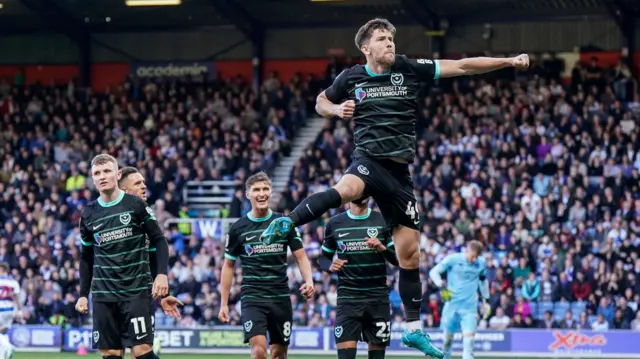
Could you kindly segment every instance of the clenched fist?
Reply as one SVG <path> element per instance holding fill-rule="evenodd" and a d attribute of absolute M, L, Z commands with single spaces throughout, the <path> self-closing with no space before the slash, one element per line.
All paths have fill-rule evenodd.
<path fill-rule="evenodd" d="M 85 297 L 80 297 L 77 302 L 75 308 L 77 312 L 84 314 L 88 313 L 88 299 Z"/>
<path fill-rule="evenodd" d="M 332 263 L 329 269 L 330 272 L 334 273 L 342 271 L 343 267 L 348 262 L 345 260 L 338 259 L 336 258 Z"/>
<path fill-rule="evenodd" d="M 348 119 L 352 117 L 355 111 L 355 103 L 353 100 L 349 100 L 344 102 L 336 107 L 336 110 L 334 115 L 343 119 Z"/>
<path fill-rule="evenodd" d="M 529 67 L 529 56 L 526 54 L 522 54 L 512 58 L 512 66 L 513 66 L 518 69 L 525 69 Z"/>

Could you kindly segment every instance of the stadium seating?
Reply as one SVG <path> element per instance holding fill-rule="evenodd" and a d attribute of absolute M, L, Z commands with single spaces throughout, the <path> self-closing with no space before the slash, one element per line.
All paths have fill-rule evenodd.
<path fill-rule="evenodd" d="M 583 314 L 593 321 L 601 297 L 625 296 L 635 318 L 640 299 L 638 247 L 640 243 L 640 129 L 638 96 L 591 89 L 586 82 L 560 86 L 535 69 L 529 74 L 520 74 L 528 83 L 486 82 L 477 77 L 456 81 L 439 81 L 427 88 L 419 102 L 418 153 L 412 175 L 421 213 L 423 274 L 448 252 L 459 250 L 466 240 L 477 239 L 485 243 L 492 255 L 492 271 L 503 274 L 491 276 L 492 305 L 513 316 L 516 298 L 525 292 L 524 285 L 540 285 L 539 297 L 530 299 L 529 308 L 534 319 L 542 320 L 548 310 L 559 323 L 570 309 L 576 321 Z M 268 102 L 249 102 L 249 86 L 227 86 L 224 82 L 214 85 L 189 85 L 184 90 L 216 94 L 208 102 L 157 101 L 160 96 L 175 97 L 167 86 L 150 85 L 110 97 L 70 94 L 63 88 L 14 86 L 0 102 L 0 152 L 2 156 L 0 218 L 4 222 L 0 244 L 0 260 L 9 262 L 23 289 L 22 299 L 31 324 L 59 321 L 58 313 L 70 325 L 83 325 L 88 319 L 72 310 L 78 291 L 77 265 L 79 237 L 77 226 L 80 209 L 95 196 L 86 163 L 94 154 L 105 151 L 117 157 L 123 165 L 135 165 L 143 171 L 158 218 L 189 217 L 180 199 L 188 181 L 242 181 L 247 175 L 260 169 L 271 170 L 307 117 L 291 114 L 289 86 L 283 86 L 285 102 L 267 94 Z M 207 239 L 199 241 L 181 226 L 166 232 L 172 246 L 170 278 L 171 291 L 184 301 L 183 319 L 177 322 L 158 313 L 158 326 L 218 326 L 220 267 L 223 259 L 220 243 Z M 278 206 L 280 211 L 290 210 L 307 195 L 333 185 L 347 167 L 352 147 L 350 123 L 336 119 L 326 122 L 326 127 L 297 163 Z M 294 322 L 298 325 L 333 325 L 336 279 L 326 274 L 315 273 L 320 291 L 317 302 L 294 301 Z M 308 255 L 315 261 L 323 232 L 318 228 L 341 208 L 302 228 Z M 432 285 L 428 283 L 422 312 L 428 326 L 437 326 L 441 303 Z M 230 189 L 215 190 L 228 198 L 220 202 L 232 218 L 246 214 L 248 205 Z M 403 314 L 398 299 L 395 269 L 389 268 L 392 300 L 395 314 Z M 273 122 L 286 133 L 275 145 L 264 140 Z M 231 324 L 238 324 L 238 283 L 232 290 Z M 304 96 L 313 98 L 318 87 L 294 84 L 311 90 Z M 301 113 L 313 114 L 313 103 L 309 100 Z M 529 273 L 534 273 L 537 281 L 527 284 Z M 301 278 L 291 269 L 292 282 Z M 240 103 L 222 100 L 236 97 Z"/>

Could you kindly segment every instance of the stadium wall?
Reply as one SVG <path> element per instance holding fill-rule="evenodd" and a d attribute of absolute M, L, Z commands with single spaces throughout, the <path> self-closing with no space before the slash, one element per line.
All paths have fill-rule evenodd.
<path fill-rule="evenodd" d="M 164 71 L 202 71 L 206 69 L 203 73 L 209 76 L 214 76 L 218 74 L 223 77 L 227 77 L 239 75 L 250 79 L 252 75 L 252 65 L 251 60 L 229 60 L 227 61 L 192 61 L 117 63 L 101 63 L 92 65 L 93 89 L 97 91 L 103 91 L 109 86 L 119 86 L 128 75 L 140 75 L 139 69 L 147 69 L 142 72 L 148 74 L 150 68 L 161 68 L 160 74 Z M 79 65 L 5 65 L 0 67 L 0 77 L 11 82 L 18 71 L 23 70 L 27 85 L 38 81 L 44 84 L 49 84 L 53 82 L 59 84 L 67 84 L 71 79 L 79 77 Z M 328 58 L 319 58 L 315 59 L 292 59 L 266 60 L 264 68 L 265 74 L 276 71 L 283 81 L 288 81 L 297 73 L 323 75 L 328 64 Z M 613 66 L 620 57 L 620 51 L 609 51 L 607 52 L 595 52 L 569 53 L 570 57 L 579 57 L 581 61 L 588 62 L 593 56 L 598 57 L 602 66 Z M 573 63 L 567 63 L 568 71 L 572 68 Z M 640 57 L 640 50 L 635 54 Z M 637 66 L 640 70 L 640 61 Z"/>
<path fill-rule="evenodd" d="M 498 331 L 486 330 L 476 334 L 475 347 L 476 357 L 504 357 L 595 358 L 599 357 L 632 358 L 640 358 L 640 354 L 636 345 L 638 333 L 630 331 L 608 331 L 604 332 L 563 330 L 512 330 Z M 164 353 L 189 354 L 249 354 L 249 349 L 243 342 L 243 327 L 215 327 L 203 329 L 178 328 L 174 329 L 156 329 L 156 336 L 161 339 Z M 80 347 L 90 348 L 93 334 L 90 328 L 77 328 L 63 329 L 58 327 L 40 326 L 17 326 L 9 330 L 9 338 L 19 351 L 34 352 L 38 351 L 43 352 L 77 351 Z M 291 354 L 335 355 L 336 349 L 332 328 L 293 328 L 290 349 Z M 402 331 L 392 331 L 388 353 L 391 356 L 419 355 L 415 350 L 404 347 L 401 342 Z M 436 346 L 442 347 L 444 338 L 439 330 L 428 330 Z M 462 347 L 462 338 L 459 333 L 454 339 L 453 349 L 455 353 L 459 353 Z M 366 343 L 359 343 L 359 350 L 366 351 Z"/>
<path fill-rule="evenodd" d="M 538 53 L 543 52 L 568 52 L 586 44 L 605 51 L 619 50 L 623 44 L 621 33 L 615 22 L 604 16 L 597 18 L 584 18 L 571 20 L 527 21 L 493 24 L 493 37 L 488 41 L 483 40 L 484 24 L 471 24 L 457 23 L 449 28 L 446 37 L 446 50 L 448 54 L 475 53 L 489 50 L 495 53 L 512 52 Z M 233 26 L 217 26 L 171 32 L 129 32 L 93 34 L 92 60 L 96 63 L 114 63 L 138 61 L 232 60 L 249 59 L 253 56 L 251 42 Z M 353 40 L 358 24 L 348 27 L 329 27 L 305 29 L 268 29 L 265 34 L 265 57 L 270 60 L 279 59 L 318 58 L 326 56 L 328 49 L 342 49 L 346 55 L 359 56 Z M 18 35 L 4 34 L 0 38 L 0 64 L 69 64 L 80 62 L 80 54 L 76 45 L 65 36 L 51 32 L 39 34 L 26 34 Z M 417 25 L 402 25 L 398 27 L 397 47 L 400 52 L 421 55 L 432 53 L 430 39 L 425 33 L 425 28 Z M 640 48 L 640 32 L 639 28 L 637 47 Z"/>

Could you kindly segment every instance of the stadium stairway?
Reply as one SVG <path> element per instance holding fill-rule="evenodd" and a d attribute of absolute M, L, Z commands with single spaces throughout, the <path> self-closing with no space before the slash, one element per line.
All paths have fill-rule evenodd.
<path fill-rule="evenodd" d="M 320 118 L 313 118 L 308 121 L 306 126 L 300 129 L 292 142 L 292 149 L 290 155 L 287 157 L 283 157 L 273 171 L 271 177 L 273 188 L 273 194 L 280 194 L 287 186 L 291 172 L 296 161 L 302 156 L 303 152 L 310 143 L 314 142 L 319 134 L 322 130 L 324 125 L 324 120 Z M 271 199 L 271 205 L 273 206 L 277 205 L 276 201 L 278 196 L 274 195 Z"/>

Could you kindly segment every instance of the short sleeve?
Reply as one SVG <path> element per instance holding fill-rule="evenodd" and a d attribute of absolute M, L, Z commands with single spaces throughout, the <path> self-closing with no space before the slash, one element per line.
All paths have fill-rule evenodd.
<path fill-rule="evenodd" d="M 440 68 L 438 60 L 424 59 L 409 59 L 404 55 L 399 55 L 403 63 L 407 64 L 408 67 L 410 67 L 411 71 L 416 74 L 419 79 L 423 81 L 429 81 L 439 79 L 440 75 Z"/>
<path fill-rule="evenodd" d="M 289 248 L 290 248 L 292 252 L 294 252 L 298 250 L 303 248 L 303 244 L 300 232 L 299 232 L 298 228 L 295 228 L 294 231 L 289 234 L 288 241 Z"/>
<path fill-rule="evenodd" d="M 231 227 L 226 236 L 225 241 L 225 253 L 224 255 L 227 259 L 235 261 L 240 256 L 242 248 L 242 244 L 236 232 Z"/>
<path fill-rule="evenodd" d="M 12 282 L 13 287 L 14 295 L 19 295 L 21 293 L 21 289 L 20 284 L 16 281 L 12 281 Z"/>
<path fill-rule="evenodd" d="M 322 246 L 322 250 L 325 252 L 333 254 L 335 251 L 337 247 L 337 242 L 336 242 L 332 228 L 332 223 L 330 220 L 325 226 L 324 237 L 324 241 Z"/>
<path fill-rule="evenodd" d="M 150 220 L 157 221 L 154 213 L 151 207 L 145 202 L 139 198 L 134 196 L 133 198 L 135 202 L 136 215 L 138 218 L 140 225 L 141 225 Z"/>
<path fill-rule="evenodd" d="M 332 85 L 325 90 L 325 95 L 332 103 L 337 104 L 341 103 L 348 98 L 348 77 L 349 69 L 345 69 L 337 76 Z"/>

